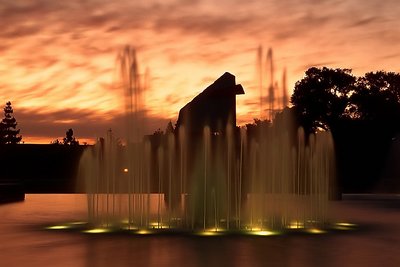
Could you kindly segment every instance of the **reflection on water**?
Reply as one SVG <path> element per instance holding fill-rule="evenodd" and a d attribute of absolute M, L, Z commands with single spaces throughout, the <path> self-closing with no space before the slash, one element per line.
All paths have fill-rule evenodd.
<path fill-rule="evenodd" d="M 318 235 L 243 236 L 182 236 L 176 235 L 168 236 L 107 234 L 91 235 L 74 232 L 50 231 L 43 229 L 47 225 L 84 220 L 86 216 L 85 195 L 27 195 L 25 202 L 4 205 L 0 206 L 0 266 L 168 266 L 264 266 L 400 266 L 400 223 L 399 202 L 391 202 L 387 209 L 385 203 L 368 201 L 349 201 L 333 203 L 336 218 L 343 223 L 350 222 L 363 226 L 357 231 Z"/>

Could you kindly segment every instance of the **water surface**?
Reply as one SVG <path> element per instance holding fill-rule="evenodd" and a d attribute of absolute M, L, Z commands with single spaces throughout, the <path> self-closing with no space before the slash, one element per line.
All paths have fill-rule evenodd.
<path fill-rule="evenodd" d="M 338 221 L 355 223 L 359 225 L 356 230 L 313 235 L 295 234 L 262 237 L 252 236 L 218 236 L 210 237 L 173 235 L 163 236 L 147 236 L 112 234 L 85 234 L 78 232 L 53 231 L 44 229 L 45 226 L 86 219 L 86 203 L 84 195 L 27 195 L 24 202 L 0 205 L 0 266 L 150 266 L 187 266 L 192 267 L 208 266 L 339 266 L 400 266 L 400 201 L 391 199 L 353 200 L 331 203 L 331 215 Z"/>

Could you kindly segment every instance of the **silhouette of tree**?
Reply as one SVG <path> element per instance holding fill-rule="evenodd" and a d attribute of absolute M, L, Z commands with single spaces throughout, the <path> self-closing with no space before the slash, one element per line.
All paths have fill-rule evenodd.
<path fill-rule="evenodd" d="M 353 118 L 367 121 L 371 121 L 375 120 L 384 121 L 398 122 L 400 118 L 400 74 L 396 73 L 379 71 L 374 73 L 372 72 L 366 73 L 364 77 L 361 77 L 357 80 L 355 93 L 350 98 L 352 105 L 351 112 Z"/>
<path fill-rule="evenodd" d="M 296 83 L 291 100 L 298 120 L 307 132 L 314 132 L 319 128 L 331 130 L 335 143 L 335 150 L 337 157 L 338 186 L 351 191 L 358 190 L 366 192 L 375 186 L 385 165 L 385 161 L 393 144 L 393 140 L 400 132 L 400 74 L 382 71 L 366 73 L 363 77 L 355 78 L 348 69 L 309 68 L 306 73 L 305 78 Z"/>
<path fill-rule="evenodd" d="M 159 127 L 153 134 L 153 136 L 163 136 L 164 134 L 164 133 Z"/>
<path fill-rule="evenodd" d="M 13 115 L 13 109 L 10 101 L 9 100 L 4 108 L 4 117 L 0 123 L 0 144 L 15 144 L 19 143 L 22 139 L 22 135 L 19 135 L 20 131 L 20 129 L 16 129 L 17 124 L 16 120 Z"/>
<path fill-rule="evenodd" d="M 56 139 L 52 141 L 51 140 L 50 144 L 59 145 L 63 144 L 62 143 L 59 139 Z"/>
<path fill-rule="evenodd" d="M 300 122 L 304 127 L 306 132 L 315 132 L 318 128 L 326 130 L 331 129 L 334 124 L 341 119 L 350 117 L 349 108 L 349 104 L 350 97 L 354 90 L 356 79 L 351 73 L 351 69 L 331 69 L 324 67 L 321 69 L 313 67 L 306 71 L 306 76 L 301 80 L 296 82 L 293 94 L 291 97 L 291 101 L 298 114 Z"/>
<path fill-rule="evenodd" d="M 166 135 L 171 134 L 173 134 L 175 130 L 173 126 L 171 121 L 169 121 L 169 123 L 167 125 L 165 132 Z"/>
<path fill-rule="evenodd" d="M 66 145 L 79 145 L 79 141 L 74 138 L 76 137 L 73 137 L 73 130 L 71 128 L 66 131 L 66 136 L 63 140 L 63 144 Z"/>
<path fill-rule="evenodd" d="M 400 130 L 400 74 L 392 72 L 386 72 L 382 71 L 366 73 L 363 77 L 355 78 L 349 69 L 329 69 L 325 67 L 320 69 L 314 67 L 306 70 L 306 77 L 296 83 L 294 91 L 291 100 L 298 115 L 301 124 L 311 133 L 319 128 L 334 130 L 336 124 L 342 120 L 355 120 L 369 124 L 384 126 L 390 136 Z"/>
<path fill-rule="evenodd" d="M 268 119 L 262 120 L 257 118 L 253 118 L 254 122 L 253 123 L 249 123 L 245 125 L 247 133 L 247 135 L 249 138 L 253 138 L 257 139 L 261 133 L 262 131 L 266 131 L 272 126 L 271 121 L 267 120 Z"/>

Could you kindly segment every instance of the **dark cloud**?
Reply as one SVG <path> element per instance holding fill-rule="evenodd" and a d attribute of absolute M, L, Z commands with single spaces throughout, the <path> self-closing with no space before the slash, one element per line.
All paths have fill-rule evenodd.
<path fill-rule="evenodd" d="M 387 60 L 385 59 L 391 59 L 398 58 L 400 57 L 400 53 L 395 53 L 391 54 L 383 55 L 382 54 L 381 59 Z"/>
<path fill-rule="evenodd" d="M 303 34 L 302 32 L 297 29 L 293 27 L 289 28 L 291 29 L 281 30 L 279 31 L 274 34 L 274 36 L 275 40 L 282 41 L 287 41 L 292 38 L 298 37 L 298 36 Z"/>
<path fill-rule="evenodd" d="M 28 69 L 34 69 L 41 70 L 48 69 L 53 66 L 55 66 L 58 62 L 59 64 L 59 60 L 57 57 L 51 56 L 47 56 L 40 54 L 33 54 L 29 56 L 31 57 L 24 57 L 22 56 L 15 58 L 15 61 L 16 65 L 23 66 Z"/>
<path fill-rule="evenodd" d="M 159 17 L 154 20 L 153 28 L 157 32 L 161 32 L 173 30 L 179 30 L 182 34 L 191 35 L 195 35 L 204 34 L 221 37 L 225 35 L 232 35 L 233 33 L 241 31 L 244 27 L 245 29 L 247 24 L 251 22 L 251 18 L 247 17 L 223 16 L 214 16 L 203 14 L 198 15 L 188 14 L 180 14 L 182 15 L 173 16 Z"/>
<path fill-rule="evenodd" d="M 172 105 L 176 106 L 176 104 L 182 103 L 182 97 L 178 96 L 174 94 L 170 94 L 166 96 L 165 101 L 170 105 Z"/>
<path fill-rule="evenodd" d="M 98 111 L 78 109 L 67 109 L 55 111 L 44 111 L 41 109 L 30 109 L 24 108 L 14 110 L 14 115 L 18 122 L 18 126 L 21 130 L 21 134 L 26 137 L 48 137 L 50 140 L 64 136 L 67 129 L 71 128 L 74 130 L 76 137 L 84 139 L 95 139 L 104 135 L 108 129 L 112 129 L 117 136 L 122 138 L 125 136 L 127 119 L 124 113 L 105 113 L 99 114 Z M 147 115 L 143 126 L 143 134 L 150 134 L 159 128 L 163 129 L 168 123 L 167 119 L 154 115 Z"/>
<path fill-rule="evenodd" d="M 242 103 L 243 106 L 248 107 L 252 110 L 257 109 L 260 107 L 260 102 L 258 101 L 250 100 L 246 100 L 248 101 L 244 101 L 244 103 Z"/>
<path fill-rule="evenodd" d="M 316 68 L 323 67 L 335 68 L 336 67 L 332 67 L 338 63 L 334 61 L 328 61 L 326 62 L 312 63 L 301 66 L 297 71 L 301 71 L 305 72 L 307 70 L 312 67 L 318 67 Z"/>
<path fill-rule="evenodd" d="M 9 45 L 1 44 L 0 45 L 0 52 L 4 52 L 9 49 L 10 46 Z"/>
<path fill-rule="evenodd" d="M 109 26 L 111 27 L 107 28 L 106 32 L 114 32 L 118 31 L 122 29 L 122 27 L 116 26 Z"/>
<path fill-rule="evenodd" d="M 67 129 L 72 128 L 76 137 L 84 139 L 95 139 L 105 135 L 108 129 L 112 129 L 115 134 L 119 137 L 124 138 L 126 130 L 126 117 L 124 114 L 110 113 L 101 114 L 97 111 L 68 109 L 56 111 L 45 111 L 44 113 L 42 109 L 19 109 L 14 111 L 14 115 L 18 122 L 18 126 L 21 130 L 21 134 L 28 139 L 31 137 L 45 137 L 49 138 L 49 142 L 54 139 L 64 136 Z M 163 129 L 167 124 L 168 120 L 154 115 L 147 116 L 143 125 L 143 134 L 150 134 L 159 128 Z"/>
<path fill-rule="evenodd" d="M 368 17 L 370 18 L 366 18 L 355 21 L 351 24 L 348 26 L 353 27 L 363 27 L 367 25 L 378 21 L 378 17 Z"/>
<path fill-rule="evenodd" d="M 21 25 L 13 25 L 15 26 L 8 27 L 7 26 L 5 31 L 4 28 L 2 32 L 0 32 L 0 37 L 7 38 L 14 38 L 23 37 L 35 34 L 39 32 L 41 28 L 39 25 L 31 25 L 27 26 Z"/>

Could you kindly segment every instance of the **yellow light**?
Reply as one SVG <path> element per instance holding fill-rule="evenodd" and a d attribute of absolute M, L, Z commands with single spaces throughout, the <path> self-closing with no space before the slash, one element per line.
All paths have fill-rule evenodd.
<path fill-rule="evenodd" d="M 261 231 L 253 231 L 249 233 L 253 235 L 266 236 L 277 235 L 278 233 L 279 232 L 275 232 L 263 230 Z"/>
<path fill-rule="evenodd" d="M 335 224 L 334 228 L 338 230 L 350 230 L 354 229 L 357 225 L 355 224 L 344 222 L 340 222 Z"/>
<path fill-rule="evenodd" d="M 170 228 L 169 226 L 160 222 L 152 222 L 148 225 L 150 225 L 150 227 L 158 229 L 161 229 Z"/>
<path fill-rule="evenodd" d="M 138 230 L 136 233 L 141 235 L 145 235 L 153 233 L 151 231 L 144 229 L 140 229 L 142 230 Z"/>
<path fill-rule="evenodd" d="M 354 227 L 357 225 L 355 224 L 343 222 L 340 222 L 335 224 L 338 226 L 350 227 Z"/>
<path fill-rule="evenodd" d="M 83 231 L 85 233 L 95 234 L 100 233 L 105 233 L 110 231 L 109 229 L 103 228 L 93 228 L 95 229 L 91 229 Z"/>
<path fill-rule="evenodd" d="M 217 228 L 210 228 L 212 229 L 207 229 L 203 231 L 201 231 L 196 233 L 197 235 L 206 236 L 211 236 L 222 235 L 222 233 L 220 230 L 219 232 Z"/>
<path fill-rule="evenodd" d="M 76 225 L 82 225 L 87 223 L 88 222 L 79 221 L 77 222 L 72 222 L 69 224 Z"/>
<path fill-rule="evenodd" d="M 54 225 L 56 226 L 52 226 L 46 227 L 46 229 L 53 230 L 58 230 L 67 229 L 71 227 L 67 225 Z"/>
<path fill-rule="evenodd" d="M 312 228 L 313 229 L 308 229 L 307 232 L 314 234 L 322 234 L 327 232 L 325 231 L 320 229 Z"/>
<path fill-rule="evenodd" d="M 290 229 L 297 229 L 304 228 L 304 223 L 302 222 L 297 221 L 294 221 L 290 222 L 290 223 L 288 227 Z"/>
<path fill-rule="evenodd" d="M 203 236 L 211 236 L 220 235 L 220 233 L 211 231 L 202 231 L 204 232 L 199 232 L 196 234 Z"/>
<path fill-rule="evenodd" d="M 123 172 L 128 173 L 128 169 L 126 167 L 125 169 L 124 167 Z"/>

